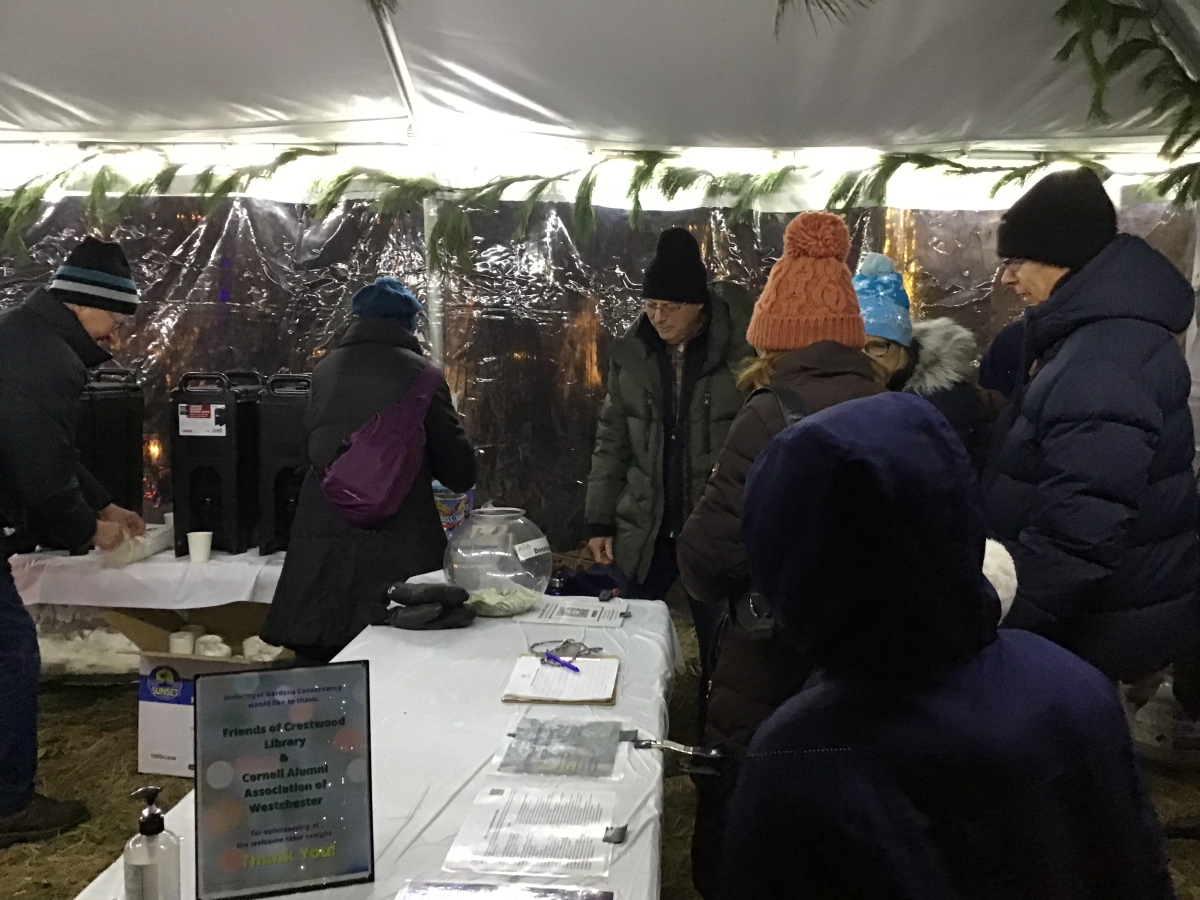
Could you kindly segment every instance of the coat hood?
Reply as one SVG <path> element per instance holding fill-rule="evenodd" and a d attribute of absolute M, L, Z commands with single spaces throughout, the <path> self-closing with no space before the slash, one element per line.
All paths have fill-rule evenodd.
<path fill-rule="evenodd" d="M 869 359 L 861 350 L 833 341 L 821 341 L 799 350 L 787 352 L 775 362 L 772 386 L 785 386 L 787 382 L 808 377 L 835 377 L 845 375 L 856 375 L 871 381 L 875 381 L 875 375 Z"/>
<path fill-rule="evenodd" d="M 1097 321 L 1119 318 L 1139 320 L 1159 325 L 1174 334 L 1185 331 L 1195 311 L 1195 296 L 1188 282 L 1168 259 L 1140 238 L 1121 233 L 1094 259 L 1056 290 L 1045 303 L 1029 312 L 1027 320 L 1026 354 L 1029 363 L 1080 327 Z"/>
<path fill-rule="evenodd" d="M 400 319 L 374 318 L 362 318 L 356 317 L 351 323 L 338 344 L 339 348 L 357 344 L 376 343 L 397 346 L 421 354 L 421 344 L 415 334 L 408 330 Z"/>
<path fill-rule="evenodd" d="M 914 360 L 902 383 L 901 389 L 926 397 L 947 390 L 960 383 L 972 381 L 975 376 L 977 347 L 974 335 L 967 329 L 948 318 L 913 322 L 912 327 L 916 353 L 910 353 Z"/>
<path fill-rule="evenodd" d="M 983 575 L 985 528 L 980 487 L 962 442 L 943 416 L 925 400 L 908 393 L 891 393 L 842 403 L 815 414 L 777 436 L 759 456 L 749 475 L 744 502 L 743 534 L 755 587 L 767 597 L 777 623 L 831 675 L 910 682 L 925 680 L 972 657 L 993 640 L 1000 609 L 994 591 Z"/>

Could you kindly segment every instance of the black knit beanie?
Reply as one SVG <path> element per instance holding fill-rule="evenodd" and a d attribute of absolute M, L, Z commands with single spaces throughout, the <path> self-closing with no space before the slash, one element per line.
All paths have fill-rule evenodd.
<path fill-rule="evenodd" d="M 120 314 L 132 314 L 137 311 L 140 298 L 128 261 L 120 245 L 88 236 L 71 252 L 65 261 L 57 270 L 49 286 L 50 292 L 62 302 L 109 311 Z"/>
<path fill-rule="evenodd" d="M 1117 213 L 1099 177 L 1089 168 L 1080 168 L 1075 170 L 1053 173 L 1042 179 L 1003 215 L 998 231 L 997 252 L 1002 259 L 1022 259 L 1079 271 L 1117 237 Z"/>
<path fill-rule="evenodd" d="M 659 238 L 655 257 L 645 272 L 642 294 L 645 299 L 704 305 L 708 303 L 707 274 L 701 255 L 698 243 L 688 230 L 676 227 L 663 231 Z"/>

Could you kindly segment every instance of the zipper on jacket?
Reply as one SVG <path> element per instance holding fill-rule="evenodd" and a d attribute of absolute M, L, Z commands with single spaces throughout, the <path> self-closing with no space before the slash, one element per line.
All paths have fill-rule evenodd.
<path fill-rule="evenodd" d="M 645 424 L 643 429 L 644 435 L 644 451 L 648 454 L 651 448 L 651 428 L 653 421 L 653 405 L 652 396 L 648 390 L 644 396 L 645 404 Z"/>
<path fill-rule="evenodd" d="M 704 394 L 702 404 L 703 405 L 705 429 L 704 430 L 704 452 L 711 454 L 713 449 L 711 439 L 711 430 L 712 426 L 711 413 L 711 388 L 707 388 Z"/>

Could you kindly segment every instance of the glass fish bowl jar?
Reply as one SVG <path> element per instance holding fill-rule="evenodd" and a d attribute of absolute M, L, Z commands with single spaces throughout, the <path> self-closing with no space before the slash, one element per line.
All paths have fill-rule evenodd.
<path fill-rule="evenodd" d="M 542 531 L 526 517 L 523 509 L 505 507 L 486 507 L 473 511 L 451 538 L 444 557 L 444 573 L 448 582 L 473 593 L 492 588 L 505 592 L 520 587 L 543 594 L 548 586 L 552 572 L 552 556 L 549 543 Z"/>

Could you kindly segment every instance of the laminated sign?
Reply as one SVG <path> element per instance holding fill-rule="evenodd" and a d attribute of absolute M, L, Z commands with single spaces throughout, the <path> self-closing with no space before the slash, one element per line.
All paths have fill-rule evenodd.
<path fill-rule="evenodd" d="M 183 436 L 210 437 L 226 437 L 226 404 L 178 404 L 179 435 Z"/>
<path fill-rule="evenodd" d="M 368 675 L 366 661 L 320 667 L 216 674 L 196 678 L 196 900 L 258 897 L 287 892 L 374 881 Z"/>

